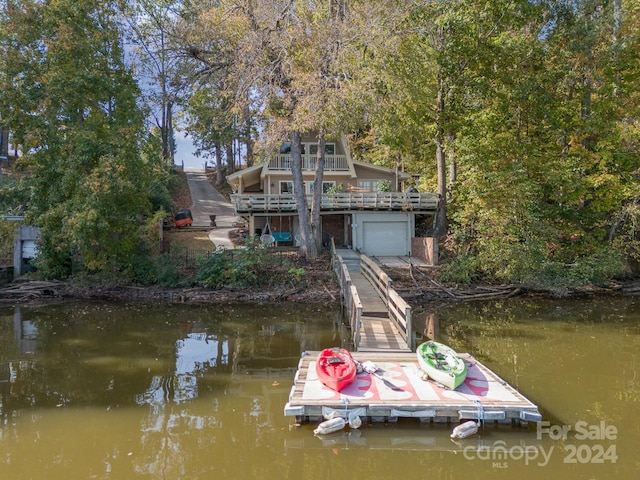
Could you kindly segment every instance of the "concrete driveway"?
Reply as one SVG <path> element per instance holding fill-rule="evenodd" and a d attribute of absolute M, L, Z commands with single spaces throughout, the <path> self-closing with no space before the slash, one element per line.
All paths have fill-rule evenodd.
<path fill-rule="evenodd" d="M 209 227 L 211 224 L 210 215 L 216 215 L 216 223 L 217 227 L 212 227 L 209 237 L 216 247 L 221 246 L 228 248 L 233 248 L 233 244 L 229 238 L 229 232 L 236 227 L 232 226 L 240 219 L 235 214 L 232 204 L 212 186 L 208 180 L 204 171 L 193 171 L 185 171 L 193 203 L 191 210 L 193 218 L 193 226 L 200 227 Z"/>

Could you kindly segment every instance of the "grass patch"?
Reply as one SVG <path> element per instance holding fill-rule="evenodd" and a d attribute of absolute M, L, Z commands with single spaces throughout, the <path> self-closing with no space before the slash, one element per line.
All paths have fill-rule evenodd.
<path fill-rule="evenodd" d="M 178 229 L 174 229 L 164 232 L 165 243 L 169 243 L 173 249 L 175 247 L 193 250 L 215 250 L 215 246 L 209 238 L 207 231 L 195 231 L 187 227 Z"/>

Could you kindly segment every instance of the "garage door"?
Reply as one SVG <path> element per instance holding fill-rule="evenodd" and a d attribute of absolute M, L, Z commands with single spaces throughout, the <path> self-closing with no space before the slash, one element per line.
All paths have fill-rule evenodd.
<path fill-rule="evenodd" d="M 22 259 L 30 259 L 34 258 L 37 254 L 37 246 L 35 240 L 24 240 L 22 243 Z"/>
<path fill-rule="evenodd" d="M 363 222 L 363 249 L 364 253 L 370 256 L 404 256 L 408 254 L 407 239 L 407 222 Z"/>

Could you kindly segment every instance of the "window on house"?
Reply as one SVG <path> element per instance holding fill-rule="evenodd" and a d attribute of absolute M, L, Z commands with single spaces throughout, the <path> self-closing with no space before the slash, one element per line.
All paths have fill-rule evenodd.
<path fill-rule="evenodd" d="M 292 181 L 281 181 L 279 182 L 280 188 L 280 193 L 283 194 L 294 194 L 293 183 Z"/>
<path fill-rule="evenodd" d="M 336 182 L 334 181 L 323 181 L 322 184 L 322 193 L 328 193 L 331 188 L 336 186 Z M 312 194 L 314 193 L 314 190 L 315 182 L 305 182 L 307 193 Z"/>
<path fill-rule="evenodd" d="M 358 183 L 358 187 L 363 189 L 372 191 L 373 192 L 377 191 L 378 181 L 376 180 L 359 180 Z"/>
<path fill-rule="evenodd" d="M 285 142 L 280 148 L 280 154 L 289 155 L 291 154 L 291 143 L 289 142 Z M 305 153 L 305 143 L 301 144 L 301 152 L 304 156 Z"/>
<path fill-rule="evenodd" d="M 280 153 L 283 154 L 290 154 L 291 152 L 291 144 L 289 143 L 284 143 L 280 148 Z"/>
<path fill-rule="evenodd" d="M 333 143 L 326 143 L 325 146 L 325 155 L 335 155 L 335 144 Z M 309 144 L 309 148 L 308 149 L 310 154 L 313 155 L 317 155 L 318 149 L 318 144 L 316 143 L 311 143 L 313 144 Z"/>

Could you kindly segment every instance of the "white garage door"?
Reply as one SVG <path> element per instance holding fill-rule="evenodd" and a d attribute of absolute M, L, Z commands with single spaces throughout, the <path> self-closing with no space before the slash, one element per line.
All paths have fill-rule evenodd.
<path fill-rule="evenodd" d="M 407 239 L 407 222 L 365 222 L 363 224 L 363 250 L 366 255 L 373 256 L 404 256 L 408 254 Z"/>
<path fill-rule="evenodd" d="M 22 259 L 30 259 L 35 257 L 38 253 L 37 246 L 35 240 L 24 240 L 22 243 Z"/>

